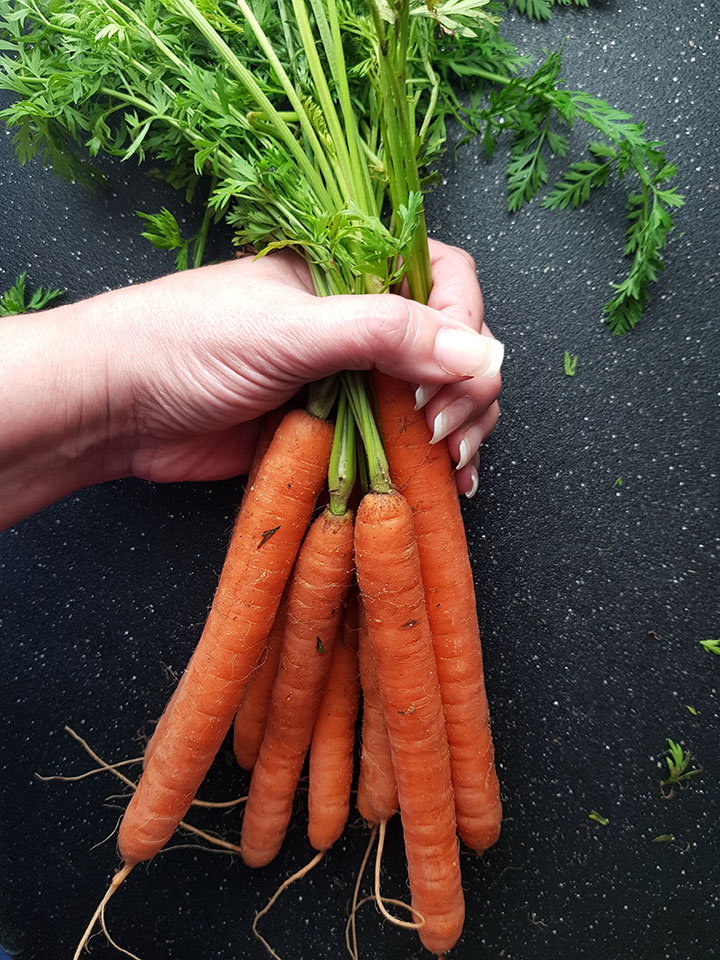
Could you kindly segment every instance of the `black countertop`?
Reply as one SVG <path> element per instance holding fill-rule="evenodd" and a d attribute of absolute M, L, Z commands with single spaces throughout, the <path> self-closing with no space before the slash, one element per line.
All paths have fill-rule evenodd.
<path fill-rule="evenodd" d="M 609 282 L 623 269 L 624 196 L 611 186 L 580 211 L 552 214 L 533 204 L 512 218 L 505 213 L 502 155 L 489 163 L 476 143 L 445 159 L 443 184 L 429 198 L 429 219 L 434 235 L 467 247 L 477 259 L 489 325 L 506 346 L 501 422 L 482 452 L 479 494 L 464 507 L 477 586 L 489 692 L 506 818 L 501 841 L 482 859 L 463 855 L 468 919 L 454 957 L 517 960 L 695 960 L 720 957 L 719 714 L 720 659 L 704 651 L 698 641 L 718 635 L 718 358 L 717 293 L 720 205 L 716 142 L 718 133 L 718 3 L 608 3 L 558 11 L 547 25 L 515 21 L 510 31 L 522 50 L 555 47 L 566 36 L 563 73 L 570 87 L 586 89 L 644 118 L 649 134 L 668 143 L 686 199 L 651 306 L 633 334 L 613 339 L 600 322 Z M 120 787 L 108 774 L 72 783 L 39 783 L 32 773 L 79 773 L 92 765 L 62 727 L 71 724 L 108 761 L 135 755 L 200 633 L 243 482 L 159 486 L 129 479 L 78 492 L 0 535 L 0 698 L 0 912 L 25 930 L 25 960 L 68 959 L 117 862 L 112 838 L 122 801 L 103 801 Z M 18 167 L 8 135 L 0 139 L 3 199 L 0 209 L 0 289 L 27 268 L 32 282 L 66 287 L 72 299 L 167 272 L 173 263 L 140 240 L 134 209 L 179 208 L 179 198 L 129 165 L 115 167 L 109 187 L 92 195 L 33 166 Z M 252 918 L 281 880 L 310 857 L 302 798 L 286 845 L 273 866 L 255 873 L 227 856 L 186 849 L 168 853 L 136 871 L 107 912 L 117 942 L 148 960 L 215 960 L 266 955 L 249 930 Z M 284 895 L 263 928 L 284 960 L 344 956 L 343 921 L 367 834 L 355 821 L 320 868 Z M 358 915 L 361 958 L 422 957 L 416 936 L 389 927 L 368 905 Z M 669 801 L 660 796 L 661 761 L 668 736 L 696 755 L 703 771 Z M 397 824 L 390 833 L 384 871 L 385 894 L 408 898 Z M 247 785 L 225 750 L 203 795 L 231 797 Z M 194 821 L 237 837 L 239 814 L 193 816 Z M 574 379 L 562 373 L 565 349 L 580 357 Z M 98 938 L 92 956 L 118 956 Z M 593 809 L 609 820 L 606 826 L 587 816 Z M 228 255 L 219 237 L 213 255 Z"/>

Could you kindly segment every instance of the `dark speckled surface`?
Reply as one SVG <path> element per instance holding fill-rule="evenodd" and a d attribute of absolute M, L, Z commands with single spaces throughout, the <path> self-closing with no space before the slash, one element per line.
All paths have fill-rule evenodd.
<path fill-rule="evenodd" d="M 657 3 L 599 2 L 588 11 L 561 11 L 548 26 L 513 25 L 520 48 L 553 46 L 567 36 L 564 73 L 570 86 L 596 92 L 643 117 L 651 134 L 670 143 L 687 201 L 650 309 L 635 334 L 614 340 L 599 322 L 608 283 L 621 267 L 623 200 L 610 188 L 580 213 L 549 214 L 535 204 L 512 219 L 504 213 L 501 158 L 489 164 L 473 145 L 444 163 L 444 182 L 428 202 L 434 234 L 468 247 L 478 260 L 490 327 L 506 344 L 502 417 L 483 453 L 479 494 L 465 509 L 485 640 L 486 667 L 506 815 L 502 839 L 482 860 L 464 856 L 468 917 L 456 960 L 710 960 L 720 956 L 719 716 L 720 659 L 702 651 L 698 640 L 718 635 L 718 356 L 717 294 L 720 200 L 717 165 L 718 3 Z M 24 928 L 26 960 L 67 959 L 116 862 L 113 840 L 91 849 L 114 829 L 119 809 L 103 800 L 118 788 L 108 777 L 44 785 L 32 773 L 81 772 L 89 765 L 62 725 L 73 725 L 109 760 L 136 754 L 145 723 L 158 715 L 205 619 L 241 482 L 161 487 L 131 480 L 79 492 L 0 535 L 0 641 L 2 645 L 0 769 L 0 944 L 5 922 Z M 0 288 L 26 268 L 33 282 L 66 286 L 72 298 L 156 276 L 172 264 L 139 240 L 134 208 L 178 207 L 178 199 L 128 166 L 114 170 L 111 188 L 92 196 L 35 168 L 18 168 L 7 135 L 0 138 L 3 202 L 0 206 Z M 286 846 L 273 867 L 255 873 L 223 855 L 176 850 L 139 869 L 107 913 L 116 940 L 146 960 L 224 960 L 265 956 L 250 932 L 252 916 L 283 877 L 309 858 L 301 803 Z M 284 960 L 342 957 L 344 912 L 366 837 L 354 824 L 320 869 L 287 894 L 264 927 Z M 423 955 L 414 936 L 393 930 L 367 906 L 358 919 L 362 958 L 406 959 Z M 680 741 L 699 758 L 704 771 L 670 801 L 659 796 L 660 762 L 666 737 Z M 384 884 L 388 896 L 406 894 L 398 831 L 390 832 Z M 222 755 L 203 794 L 228 796 L 245 788 L 227 755 Z M 563 376 L 563 350 L 579 355 L 576 377 Z M 238 831 L 238 816 L 230 813 L 220 824 L 230 837 Z M 116 956 L 97 939 L 93 957 Z M 587 817 L 593 808 L 610 820 L 605 827 Z M 653 843 L 660 834 L 674 834 L 674 843 Z M 217 826 L 217 814 L 194 821 Z"/>

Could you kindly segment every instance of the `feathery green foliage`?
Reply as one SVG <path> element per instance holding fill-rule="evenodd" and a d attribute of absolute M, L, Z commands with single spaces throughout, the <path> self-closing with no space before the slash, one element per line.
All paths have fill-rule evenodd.
<path fill-rule="evenodd" d="M 678 784 L 682 785 L 702 771 L 699 767 L 690 767 L 694 760 L 690 751 L 686 751 L 676 742 L 668 738 L 665 760 L 668 770 L 668 776 L 661 783 L 662 787 L 670 786 L 672 788 Z"/>
<path fill-rule="evenodd" d="M 436 176 L 434 167 L 446 144 L 448 118 L 457 119 L 470 137 L 478 135 L 491 156 L 509 136 L 508 207 L 512 213 L 546 189 L 552 166 L 568 152 L 567 130 L 581 120 L 603 137 L 590 143 L 591 159 L 573 162 L 543 197 L 543 205 L 552 209 L 576 208 L 613 177 L 629 181 L 626 251 L 631 266 L 605 307 L 606 323 L 615 334 L 634 327 L 647 303 L 681 196 L 667 182 L 677 174 L 659 142 L 646 139 L 642 124 L 596 97 L 566 89 L 561 74 L 561 51 L 551 53 L 534 73 L 520 76 L 528 61 L 500 34 L 501 18 L 508 5 L 538 20 L 569 0 L 509 0 L 507 5 L 487 0 L 77 0 L 0 0 L 0 87 L 15 91 L 18 99 L 0 114 L 14 133 L 18 158 L 24 163 L 38 156 L 57 173 L 92 185 L 100 177 L 91 159 L 102 153 L 151 166 L 192 201 L 202 196 L 207 211 L 197 238 L 183 239 L 169 210 L 146 215 L 146 234 L 154 245 L 177 250 L 178 267 L 200 263 L 210 223 L 226 217 L 238 242 L 263 252 L 289 245 L 308 259 L 320 293 L 386 290 L 399 280 L 399 263 L 408 263 L 413 287 L 421 297 L 429 285 L 422 193 Z"/>
<path fill-rule="evenodd" d="M 66 292 L 61 289 L 45 288 L 41 286 L 35 289 L 27 300 L 26 284 L 27 278 L 26 272 L 24 270 L 12 286 L 0 295 L 0 317 L 21 314 L 42 309 Z"/>

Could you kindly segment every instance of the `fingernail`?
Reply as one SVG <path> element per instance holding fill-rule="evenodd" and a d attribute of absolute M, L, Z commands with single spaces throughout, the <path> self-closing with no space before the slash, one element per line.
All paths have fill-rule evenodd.
<path fill-rule="evenodd" d="M 437 385 L 419 385 L 415 392 L 415 406 L 414 408 L 416 411 L 421 409 L 438 393 L 442 386 L 441 384 Z"/>
<path fill-rule="evenodd" d="M 448 373 L 457 376 L 491 377 L 498 373 L 502 364 L 504 353 L 504 347 L 502 343 L 490 337 L 481 336 L 467 329 L 453 328 L 442 328 L 436 336 L 434 350 L 435 361 Z"/>
<path fill-rule="evenodd" d="M 448 434 L 462 425 L 472 413 L 474 403 L 470 397 L 461 397 L 451 403 L 435 417 L 433 424 L 433 435 L 429 443 L 434 444 L 445 438 Z"/>
<path fill-rule="evenodd" d="M 482 430 L 476 423 L 466 431 L 460 443 L 459 448 L 460 457 L 456 469 L 456 471 L 467 465 L 477 450 L 482 440 Z"/>
<path fill-rule="evenodd" d="M 477 468 L 473 465 L 470 472 L 471 478 L 471 489 L 467 491 L 465 495 L 468 499 L 472 499 L 477 492 L 479 484 L 479 476 Z"/>

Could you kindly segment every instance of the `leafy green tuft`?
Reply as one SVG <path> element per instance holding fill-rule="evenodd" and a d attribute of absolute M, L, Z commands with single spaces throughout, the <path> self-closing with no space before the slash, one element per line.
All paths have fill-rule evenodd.
<path fill-rule="evenodd" d="M 670 796 L 675 785 L 682 785 L 701 772 L 701 768 L 690 766 L 695 762 L 692 754 L 670 738 L 668 738 L 665 760 L 668 770 L 668 776 L 661 783 L 661 788 L 670 786 L 671 792 L 665 796 Z"/>
<path fill-rule="evenodd" d="M 8 316 L 21 314 L 42 309 L 58 298 L 64 295 L 65 290 L 61 289 L 38 287 L 32 293 L 29 300 L 25 299 L 27 295 L 26 286 L 27 276 L 25 270 L 10 288 L 0 295 L 0 316 Z"/>
<path fill-rule="evenodd" d="M 575 377 L 578 360 L 578 356 L 576 355 L 572 356 L 567 349 L 564 353 L 563 363 L 564 361 L 564 372 L 566 376 Z"/>
<path fill-rule="evenodd" d="M 149 241 L 156 250 L 177 250 L 176 261 L 176 269 L 181 270 L 187 270 L 190 239 L 183 239 L 176 218 L 164 205 L 159 213 L 153 214 L 136 211 L 137 215 L 148 223 L 147 229 L 142 232 L 141 236 Z"/>

